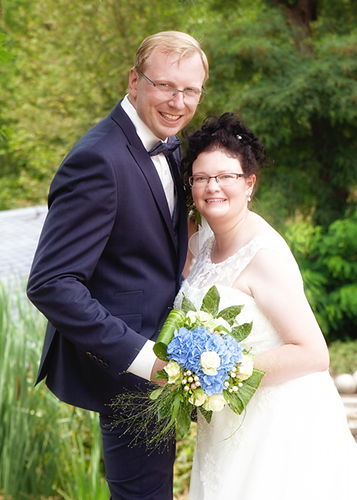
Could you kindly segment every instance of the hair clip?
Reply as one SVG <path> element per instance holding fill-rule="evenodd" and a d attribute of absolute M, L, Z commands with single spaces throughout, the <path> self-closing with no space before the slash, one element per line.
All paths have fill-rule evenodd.
<path fill-rule="evenodd" d="M 240 135 L 236 135 L 237 139 L 241 140 L 242 138 L 242 136 Z"/>

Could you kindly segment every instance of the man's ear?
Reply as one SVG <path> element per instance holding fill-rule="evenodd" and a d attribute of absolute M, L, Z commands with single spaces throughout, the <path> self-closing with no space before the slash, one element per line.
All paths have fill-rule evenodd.
<path fill-rule="evenodd" d="M 132 104 L 134 105 L 137 95 L 137 91 L 138 75 L 135 69 L 133 67 L 130 71 L 129 76 L 129 97 L 132 96 L 129 99 Z"/>

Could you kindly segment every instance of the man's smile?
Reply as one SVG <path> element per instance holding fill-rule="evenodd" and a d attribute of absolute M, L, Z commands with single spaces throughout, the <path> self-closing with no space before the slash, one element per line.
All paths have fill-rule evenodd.
<path fill-rule="evenodd" d="M 169 121 L 178 121 L 176 120 L 180 119 L 181 115 L 172 115 L 167 113 L 161 112 L 160 111 L 161 116 L 165 119 Z"/>

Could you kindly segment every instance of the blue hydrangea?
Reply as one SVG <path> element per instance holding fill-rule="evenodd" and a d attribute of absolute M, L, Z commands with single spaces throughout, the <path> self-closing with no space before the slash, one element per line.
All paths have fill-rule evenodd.
<path fill-rule="evenodd" d="M 229 335 L 222 337 L 208 331 L 205 327 L 201 326 L 191 331 L 183 327 L 176 331 L 172 340 L 168 346 L 167 353 L 167 358 L 177 362 L 185 370 L 190 370 L 198 375 L 202 388 L 207 395 L 221 394 L 224 388 L 224 382 L 228 377 L 228 372 L 239 362 L 243 359 L 242 349 L 236 341 Z M 202 370 L 200 363 L 201 354 L 206 351 L 214 351 L 220 356 L 220 365 L 217 369 L 217 375 L 206 375 Z"/>

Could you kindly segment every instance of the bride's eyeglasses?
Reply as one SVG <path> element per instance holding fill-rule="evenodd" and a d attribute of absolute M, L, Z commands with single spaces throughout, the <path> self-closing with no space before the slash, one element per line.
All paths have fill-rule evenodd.
<path fill-rule="evenodd" d="M 211 176 L 203 175 L 199 174 L 191 176 L 188 180 L 191 187 L 205 187 L 210 183 L 210 179 L 214 178 L 219 185 L 226 186 L 232 185 L 235 181 L 246 176 L 242 173 L 222 173 L 216 176 Z"/>

